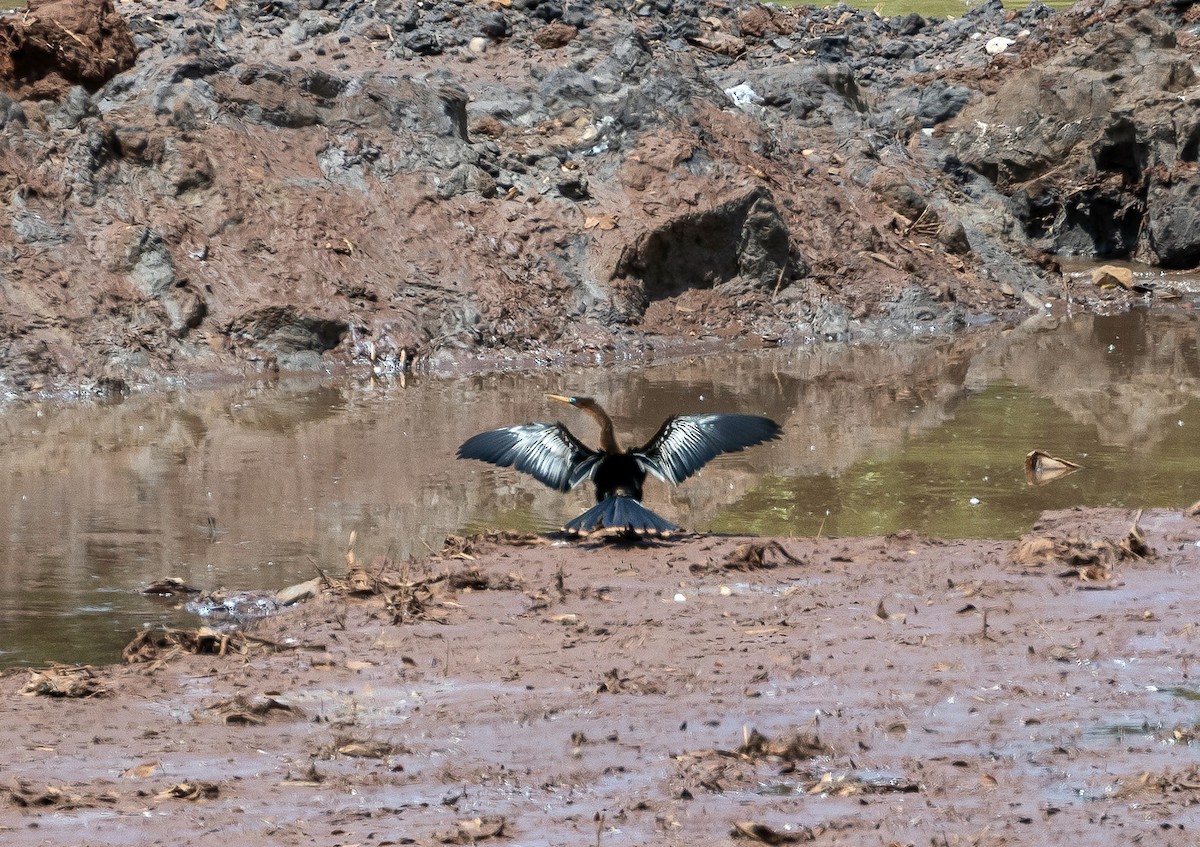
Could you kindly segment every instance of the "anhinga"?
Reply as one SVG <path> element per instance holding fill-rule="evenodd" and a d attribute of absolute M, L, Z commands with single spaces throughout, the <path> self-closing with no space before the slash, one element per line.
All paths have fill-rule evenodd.
<path fill-rule="evenodd" d="M 476 459 L 528 473 L 549 487 L 565 492 L 590 479 L 595 484 L 597 504 L 563 527 L 574 534 L 604 528 L 659 535 L 679 529 L 640 503 L 647 473 L 677 486 L 718 454 L 737 451 L 779 437 L 781 427 L 767 417 L 737 414 L 676 415 L 668 418 L 650 441 L 640 448 L 624 450 L 617 443 L 611 418 L 592 398 L 546 394 L 548 398 L 571 404 L 591 416 L 600 426 L 600 449 L 589 449 L 561 423 L 531 423 L 487 431 L 471 437 L 458 450 L 457 457 Z"/>

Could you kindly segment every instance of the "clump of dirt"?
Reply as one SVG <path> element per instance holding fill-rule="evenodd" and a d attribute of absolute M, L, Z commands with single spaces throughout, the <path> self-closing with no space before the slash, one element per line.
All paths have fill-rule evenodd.
<path fill-rule="evenodd" d="M 138 54 L 125 18 L 116 12 L 111 0 L 30 0 L 19 13 L 0 16 L 0 91 L 17 99 L 62 99 L 73 86 L 80 86 L 94 92 L 115 76 L 133 66 Z"/>
<path fill-rule="evenodd" d="M 33 672 L 21 693 L 32 695 L 72 698 L 88 698 L 107 694 L 108 690 L 100 674 L 90 666 L 72 666 L 56 665 L 49 668 Z"/>
<path fill-rule="evenodd" d="M 807 760 L 815 757 L 832 755 L 834 751 L 822 743 L 815 735 L 800 732 L 773 739 L 768 738 L 754 729 L 738 750 L 738 754 L 751 759 L 770 758 L 790 762 Z"/>
<path fill-rule="evenodd" d="M 193 713 L 197 719 L 206 718 L 215 719 L 227 725 L 261 725 L 269 721 L 278 719 L 295 720 L 303 718 L 303 711 L 288 703 L 275 697 L 265 696 L 250 698 L 243 694 L 239 694 L 234 697 L 206 707 Z"/>
<path fill-rule="evenodd" d="M 1115 542 L 1106 538 L 1055 537 L 1050 535 L 1036 533 L 1024 535 L 1010 553 L 1010 559 L 1016 567 L 1036 571 L 1048 565 L 1067 569 L 1055 571 L 1058 576 L 1077 579 L 1086 583 L 1103 583 L 1114 579 L 1116 563 L 1130 559 L 1143 560 L 1153 556 L 1154 552 L 1149 546 L 1139 525 L 1140 511 L 1123 537 Z"/>
<path fill-rule="evenodd" d="M 188 654 L 210 654 L 220 656 L 246 653 L 250 647 L 245 636 L 235 631 L 226 632 L 210 627 L 201 627 L 196 630 L 186 630 L 166 627 L 142 630 L 123 650 L 123 659 L 128 663 L 138 663 L 149 662 L 157 664 Z"/>

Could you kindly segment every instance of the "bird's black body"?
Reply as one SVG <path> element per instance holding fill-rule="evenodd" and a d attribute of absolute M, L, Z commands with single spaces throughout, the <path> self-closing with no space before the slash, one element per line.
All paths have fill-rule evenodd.
<path fill-rule="evenodd" d="M 458 450 L 458 458 L 473 458 L 528 473 L 546 485 L 564 492 L 587 480 L 592 480 L 598 504 L 564 526 L 570 532 L 589 532 L 602 528 L 659 534 L 679 529 L 641 504 L 644 482 L 648 474 L 676 485 L 695 473 L 717 454 L 737 451 L 779 437 L 780 427 L 768 418 L 753 415 L 719 414 L 673 416 L 667 419 L 653 438 L 642 447 L 625 451 L 617 445 L 611 418 L 590 398 L 546 395 L 582 409 L 601 425 L 600 449 L 595 450 L 578 441 L 563 424 L 530 423 L 488 431 L 469 438 Z"/>
<path fill-rule="evenodd" d="M 643 485 L 648 473 L 640 467 L 636 459 L 628 453 L 604 454 L 597 465 L 592 478 L 598 503 L 611 496 L 626 496 L 641 501 L 643 494 Z"/>

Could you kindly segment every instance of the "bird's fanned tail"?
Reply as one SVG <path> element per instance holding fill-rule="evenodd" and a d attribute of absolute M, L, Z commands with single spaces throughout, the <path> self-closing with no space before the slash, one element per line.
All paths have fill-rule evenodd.
<path fill-rule="evenodd" d="M 571 533 L 585 533 L 595 531 L 602 528 L 624 530 L 639 534 L 665 534 L 678 531 L 680 528 L 658 515 L 633 498 L 621 496 L 612 496 L 603 500 L 565 525 L 564 529 Z"/>

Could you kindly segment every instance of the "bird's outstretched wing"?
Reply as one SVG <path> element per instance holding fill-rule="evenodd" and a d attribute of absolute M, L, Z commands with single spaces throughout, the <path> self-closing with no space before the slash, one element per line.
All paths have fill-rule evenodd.
<path fill-rule="evenodd" d="M 781 430 L 778 424 L 766 417 L 736 414 L 677 415 L 667 419 L 653 438 L 642 449 L 630 451 L 642 468 L 662 481 L 677 485 L 695 473 L 714 457 L 724 452 L 736 452 L 759 443 L 778 438 Z"/>
<path fill-rule="evenodd" d="M 549 487 L 566 492 L 591 476 L 602 455 L 577 440 L 563 424 L 530 423 L 483 432 L 470 438 L 459 447 L 457 457 L 477 459 L 503 467 L 512 467 L 521 472 L 527 473 Z"/>

